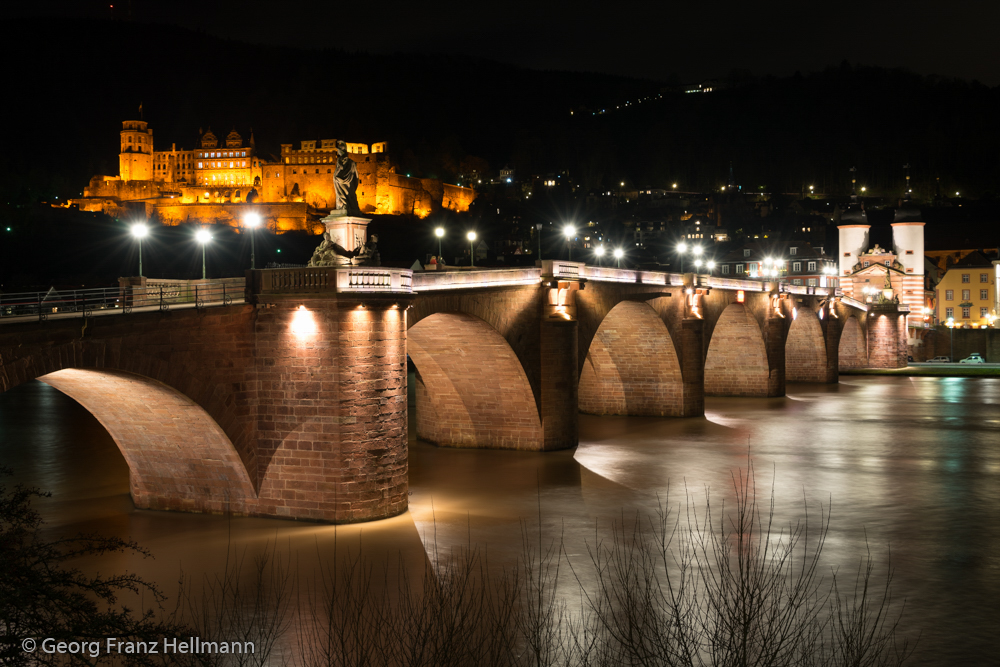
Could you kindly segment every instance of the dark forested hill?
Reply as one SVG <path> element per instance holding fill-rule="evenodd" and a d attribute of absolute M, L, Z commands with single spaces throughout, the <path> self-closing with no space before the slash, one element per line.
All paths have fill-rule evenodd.
<path fill-rule="evenodd" d="M 0 155 L 0 186 L 8 200 L 76 196 L 93 173 L 117 173 L 117 136 L 121 120 L 136 117 L 140 101 L 159 147 L 194 147 L 199 129 L 252 131 L 262 152 L 278 153 L 280 143 L 335 136 L 365 142 L 387 140 L 405 170 L 446 179 L 454 174 L 468 155 L 485 159 L 494 170 L 509 164 L 523 175 L 566 169 L 588 189 L 626 180 L 636 187 L 664 187 L 679 180 L 685 190 L 710 189 L 726 182 L 730 162 L 744 187 L 796 192 L 809 183 L 830 194 L 843 190 L 852 164 L 871 192 L 899 192 L 903 163 L 909 163 L 921 195 L 958 189 L 971 196 L 995 191 L 1000 169 L 1000 90 L 975 83 L 925 78 L 907 72 L 847 65 L 808 75 L 783 78 L 737 77 L 732 86 L 707 94 L 687 95 L 666 90 L 663 83 L 602 75 L 535 71 L 486 61 L 429 54 L 368 55 L 329 48 L 281 48 L 230 41 L 179 28 L 134 22 L 5 21 L 0 49 L 5 65 L 5 146 Z"/>

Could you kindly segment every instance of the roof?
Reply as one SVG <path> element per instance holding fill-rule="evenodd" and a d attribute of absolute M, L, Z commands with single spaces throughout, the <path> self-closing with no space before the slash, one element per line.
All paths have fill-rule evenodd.
<path fill-rule="evenodd" d="M 993 258 L 989 257 L 979 250 L 970 253 L 948 268 L 973 267 L 981 267 L 992 268 L 993 264 L 992 265 Z"/>

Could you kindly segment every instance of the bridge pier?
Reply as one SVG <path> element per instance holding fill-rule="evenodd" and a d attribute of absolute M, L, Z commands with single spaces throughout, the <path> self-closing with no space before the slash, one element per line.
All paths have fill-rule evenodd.
<path fill-rule="evenodd" d="M 908 353 L 906 323 L 907 312 L 900 312 L 897 304 L 893 303 L 878 304 L 873 302 L 868 313 L 867 339 L 869 367 L 886 369 L 903 368 L 908 364 Z"/>

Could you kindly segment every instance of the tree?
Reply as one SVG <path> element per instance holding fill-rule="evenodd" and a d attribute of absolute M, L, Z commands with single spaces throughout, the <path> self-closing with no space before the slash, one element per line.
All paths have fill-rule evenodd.
<path fill-rule="evenodd" d="M 31 505 L 32 500 L 51 495 L 19 484 L 12 489 L 0 482 L 0 663 L 7 665 L 35 665 L 66 664 L 67 655 L 49 654 L 40 648 L 43 638 L 69 642 L 86 642 L 89 648 L 71 657 L 76 664 L 93 664 L 110 659 L 105 650 L 107 636 L 123 640 L 160 642 L 161 638 L 185 636 L 187 629 L 170 621 L 161 621 L 158 613 L 165 597 L 155 585 L 134 574 L 88 575 L 65 564 L 73 558 L 121 553 L 150 554 L 133 542 L 114 537 L 81 534 L 76 537 L 48 540 L 39 533 L 44 520 Z M 120 597 L 129 593 L 151 597 L 156 608 L 133 610 L 120 601 Z M 140 655 L 114 655 L 125 665 L 154 665 L 152 656 Z M 34 652 L 22 651 L 22 641 L 29 638 L 38 642 Z M 0 467 L 0 479 L 12 475 L 9 469 Z M 91 642 L 98 642 L 99 656 L 93 655 Z"/>

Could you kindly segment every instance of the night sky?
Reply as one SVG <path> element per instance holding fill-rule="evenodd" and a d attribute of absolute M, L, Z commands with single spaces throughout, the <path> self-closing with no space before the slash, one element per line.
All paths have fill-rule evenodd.
<path fill-rule="evenodd" d="M 690 3 L 618 1 L 539 2 L 535 0 L 394 2 L 269 1 L 121 0 L 98 0 L 41 0 L 5 6 L 2 16 L 125 17 L 130 9 L 134 21 L 174 24 L 242 41 L 303 47 L 333 46 L 372 53 L 427 52 L 474 56 L 533 68 L 598 72 L 667 81 L 676 76 L 680 84 L 724 75 L 736 68 L 758 75 L 814 71 L 846 60 L 860 64 L 906 68 L 918 73 L 978 80 L 988 85 L 1000 85 L 1000 43 L 995 34 L 1000 21 L 1000 3 L 983 0 L 860 2 L 694 2 Z"/>

